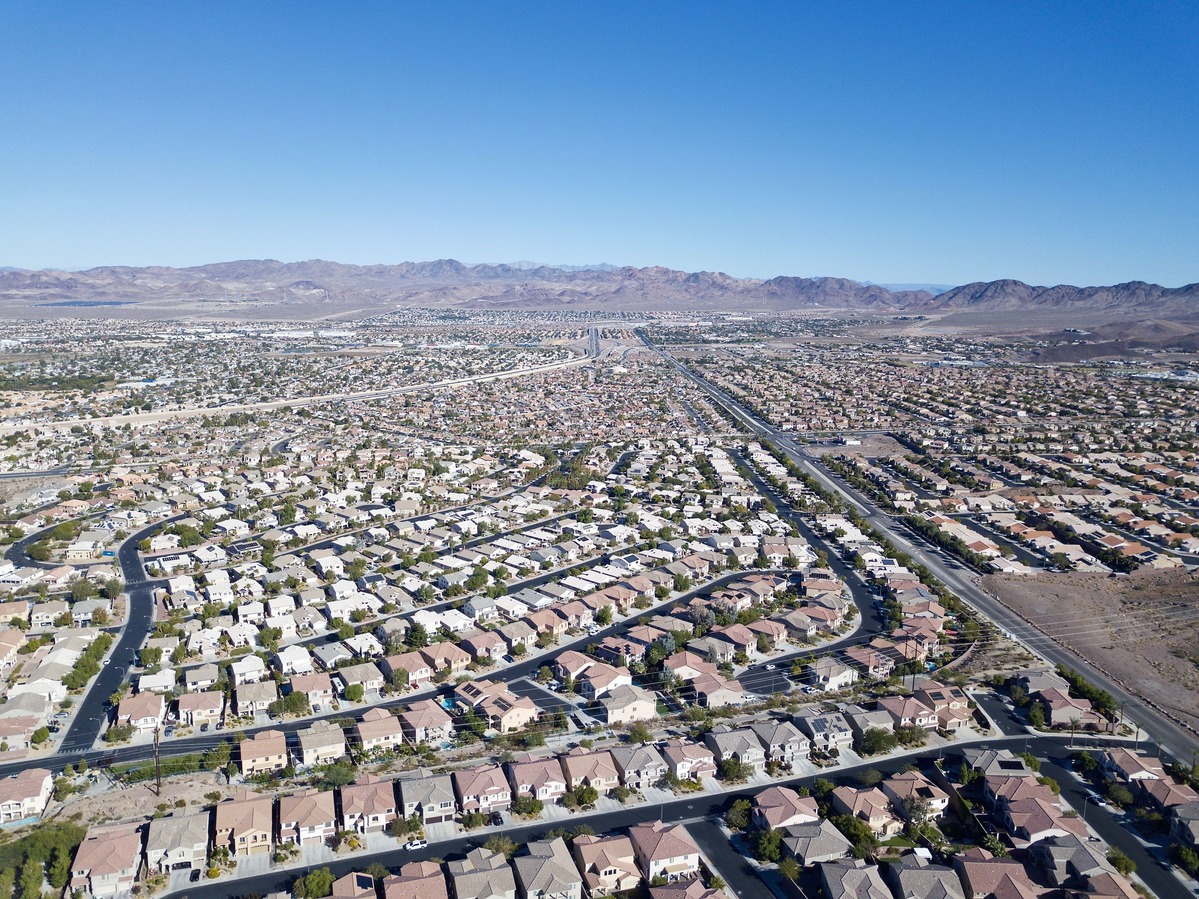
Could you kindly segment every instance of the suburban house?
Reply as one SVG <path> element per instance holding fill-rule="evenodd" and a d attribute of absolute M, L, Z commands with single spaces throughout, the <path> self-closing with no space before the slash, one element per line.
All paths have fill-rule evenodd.
<path fill-rule="evenodd" d="M 852 851 L 852 845 L 828 818 L 813 822 L 793 824 L 785 828 L 782 848 L 785 854 L 791 856 L 803 867 L 829 862 L 846 857 Z"/>
<path fill-rule="evenodd" d="M 914 697 L 934 711 L 938 719 L 938 727 L 943 730 L 956 731 L 966 727 L 972 719 L 972 712 L 969 698 L 961 688 L 929 681 L 914 691 Z"/>
<path fill-rule="evenodd" d="M 670 882 L 697 876 L 699 869 L 700 854 L 698 848 L 683 825 L 666 825 L 656 821 L 638 824 L 630 828 L 629 834 L 638 864 L 645 879 L 651 881 L 658 877 L 664 877 Z"/>
<path fill-rule="evenodd" d="M 100 827 L 95 825 L 88 829 L 86 836 L 77 849 L 71 868 L 69 886 L 72 891 L 78 891 L 95 899 L 130 894 L 141 867 L 142 858 L 143 824 Z"/>
<path fill-rule="evenodd" d="M 835 692 L 847 688 L 858 681 L 858 671 L 830 657 L 824 656 L 807 666 L 807 679 L 813 686 L 828 692 Z"/>
<path fill-rule="evenodd" d="M 435 672 L 448 668 L 451 677 L 465 672 L 472 659 L 470 654 L 460 648 L 452 642 L 446 641 L 429 645 L 431 646 L 418 650 Z"/>
<path fill-rule="evenodd" d="M 883 880 L 879 867 L 859 859 L 846 859 L 820 864 L 820 882 L 825 899 L 892 899 L 892 894 Z"/>
<path fill-rule="evenodd" d="M 320 720 L 296 732 L 298 747 L 296 754 L 298 764 L 308 767 L 331 763 L 345 756 L 347 747 L 343 730 L 331 721 Z"/>
<path fill-rule="evenodd" d="M 43 768 L 27 768 L 14 775 L 0 779 L 0 824 L 11 824 L 16 822 L 37 819 L 43 814 L 53 793 L 53 776 L 51 771 Z"/>
<path fill-rule="evenodd" d="M 884 780 L 881 785 L 882 791 L 890 800 L 894 809 L 905 819 L 911 819 L 918 815 L 926 815 L 929 819 L 940 817 L 948 807 L 948 795 L 918 771 L 898 773 Z"/>
<path fill-rule="evenodd" d="M 380 664 L 382 670 L 394 684 L 397 680 L 406 677 L 408 686 L 415 688 L 427 683 L 433 677 L 433 670 L 428 661 L 420 652 L 411 651 L 384 658 Z M 402 671 L 403 675 L 398 674 Z"/>
<path fill-rule="evenodd" d="M 116 725 L 131 726 L 140 734 L 151 734 L 161 726 L 165 713 L 165 702 L 162 694 L 152 693 L 139 693 L 120 700 L 116 715 Z"/>
<path fill-rule="evenodd" d="M 484 765 L 455 771 L 451 774 L 462 813 L 479 812 L 487 813 L 506 810 L 511 806 L 512 790 L 500 765 Z"/>
<path fill-rule="evenodd" d="M 398 783 L 403 804 L 403 817 L 408 818 L 418 813 L 425 824 L 452 821 L 457 811 L 457 805 L 452 778 L 447 774 L 433 774 L 426 772 L 421 776 L 401 779 Z"/>
<path fill-rule="evenodd" d="M 278 803 L 279 825 L 279 843 L 291 842 L 298 846 L 322 843 L 337 832 L 337 819 L 333 792 L 311 789 L 280 796 Z"/>
<path fill-rule="evenodd" d="M 452 885 L 455 899 L 516 899 L 517 892 L 514 872 L 506 857 L 501 853 L 495 853 L 481 847 L 469 851 L 463 859 L 450 861 L 445 865 Z"/>
<path fill-rule="evenodd" d="M 543 759 L 509 763 L 509 779 L 512 786 L 514 795 L 538 799 L 544 802 L 554 802 L 560 799 L 567 791 L 566 779 L 558 759 L 553 757 Z"/>
<path fill-rule="evenodd" d="M 177 814 L 153 819 L 149 822 L 146 845 L 146 860 L 148 869 L 166 874 L 175 869 L 202 869 L 206 867 L 211 816 L 207 811 L 188 814 Z"/>
<path fill-rule="evenodd" d="M 588 899 L 597 899 L 616 893 L 634 890 L 640 883 L 641 877 L 632 843 L 628 837 L 620 835 L 601 837 L 590 835 L 580 835 L 572 841 L 571 849 L 583 878 L 583 886 Z"/>
<path fill-rule="evenodd" d="M 435 699 L 424 699 L 412 704 L 408 710 L 400 714 L 399 719 L 404 738 L 409 742 L 415 744 L 424 743 L 436 745 L 453 740 L 454 735 L 453 720 L 447 711 Z"/>
<path fill-rule="evenodd" d="M 248 777 L 261 772 L 272 772 L 280 770 L 288 766 L 288 755 L 285 734 L 281 731 L 272 729 L 258 732 L 238 744 L 240 767 L 243 776 Z"/>
<path fill-rule="evenodd" d="M 772 786 L 757 794 L 753 799 L 752 819 L 756 827 L 763 830 L 785 828 L 798 824 L 809 824 L 820 820 L 816 798 L 809 796 L 800 796 L 794 789 L 778 786 Z"/>
<path fill-rule="evenodd" d="M 602 795 L 620 784 L 619 772 L 611 753 L 607 750 L 589 751 L 581 747 L 576 747 L 559 758 L 569 789 L 574 790 L 581 786 L 589 786 L 594 788 Z"/>
<path fill-rule="evenodd" d="M 794 762 L 807 759 L 810 751 L 810 741 L 791 721 L 778 721 L 771 718 L 751 723 L 750 728 L 762 744 L 768 761 L 776 762 L 782 765 L 791 766 Z"/>
<path fill-rule="evenodd" d="M 396 748 L 403 743 L 403 729 L 399 720 L 387 710 L 380 708 L 371 708 L 363 714 L 361 718 L 353 727 L 353 735 L 364 751 L 383 751 Z"/>
<path fill-rule="evenodd" d="M 890 802 L 886 794 L 876 787 L 860 789 L 844 786 L 833 789 L 831 795 L 831 804 L 836 813 L 855 817 L 867 823 L 876 836 L 883 838 L 894 836 L 902 830 L 903 822 L 891 811 Z"/>
<path fill-rule="evenodd" d="M 214 831 L 215 847 L 227 847 L 234 856 L 243 856 L 269 852 L 272 847 L 274 828 L 274 798 L 267 796 L 260 797 L 248 793 L 235 800 L 228 800 L 218 803 L 215 810 Z"/>
<path fill-rule="evenodd" d="M 761 742 L 753 730 L 748 727 L 733 729 L 725 725 L 718 725 L 704 735 L 704 742 L 713 752 L 720 763 L 731 759 L 760 771 L 765 763 L 766 755 Z"/>
<path fill-rule="evenodd" d="M 361 834 L 382 831 L 398 814 L 393 781 L 367 774 L 360 776 L 356 782 L 341 788 L 342 828 Z"/>
<path fill-rule="evenodd" d="M 668 765 L 669 773 L 680 780 L 699 782 L 705 777 L 714 777 L 717 772 L 717 765 L 713 751 L 704 745 L 678 739 L 669 741 L 662 750 L 662 754 Z"/>
<path fill-rule="evenodd" d="M 295 674 L 291 677 L 289 683 L 289 693 L 301 693 L 307 696 L 310 707 L 314 710 L 323 709 L 330 706 L 334 697 L 334 690 L 331 678 L 328 673 Z"/>
<path fill-rule="evenodd" d="M 441 865 L 434 862 L 423 861 L 421 862 L 409 862 L 401 867 L 398 874 L 386 877 L 382 882 L 384 899 L 449 899 L 446 879 Z"/>
<path fill-rule="evenodd" d="M 1068 727 L 1091 728 L 1101 726 L 1104 721 L 1101 715 L 1095 712 L 1089 699 L 1070 697 L 1067 692 L 1054 688 L 1042 690 L 1033 700 L 1039 702 L 1043 709 L 1046 722 L 1052 727 Z"/>
<path fill-rule="evenodd" d="M 526 852 L 516 856 L 513 860 L 520 894 L 526 899 L 582 899 L 582 878 L 563 839 L 559 837 L 552 840 L 540 840 L 527 843 Z"/>
<path fill-rule="evenodd" d="M 938 728 L 939 720 L 937 714 L 933 709 L 914 697 L 910 696 L 887 696 L 877 700 L 877 707 L 890 714 L 894 728 L 907 727 L 916 727 L 932 730 Z"/>
<path fill-rule="evenodd" d="M 657 698 L 655 694 L 641 687 L 634 685 L 621 685 L 609 691 L 599 700 L 604 712 L 605 721 L 611 725 L 617 725 L 652 720 L 658 717 L 657 708 Z"/>
<path fill-rule="evenodd" d="M 216 691 L 205 691 L 196 693 L 188 693 L 181 695 L 177 701 L 178 718 L 181 724 L 198 728 L 206 724 L 213 725 L 221 720 L 225 700 L 224 693 Z"/>
<path fill-rule="evenodd" d="M 265 713 L 271 704 L 278 699 L 277 689 L 274 681 L 265 681 L 258 683 L 251 683 L 238 686 L 234 688 L 234 706 L 239 717 L 252 717 L 258 713 Z"/>
<path fill-rule="evenodd" d="M 612 748 L 611 754 L 619 772 L 623 785 L 629 789 L 639 791 L 657 784 L 667 773 L 667 765 L 660 754 L 652 747 L 636 745 L 623 745 Z"/>

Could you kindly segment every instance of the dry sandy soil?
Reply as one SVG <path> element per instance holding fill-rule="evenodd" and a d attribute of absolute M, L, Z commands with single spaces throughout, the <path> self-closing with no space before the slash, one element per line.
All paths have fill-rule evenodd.
<path fill-rule="evenodd" d="M 892 438 L 884 434 L 869 434 L 860 436 L 861 441 L 860 445 L 845 446 L 840 444 L 824 445 L 813 444 L 808 447 L 809 452 L 818 456 L 829 454 L 836 455 L 851 455 L 872 458 L 887 458 L 901 456 L 911 451 Z"/>
<path fill-rule="evenodd" d="M 1124 578 L 1082 572 L 1036 576 L 990 575 L 982 580 L 983 588 L 1064 645 L 1162 709 L 1166 709 L 1195 729 L 1199 729 L 1199 576 L 1181 569 L 1167 572 L 1143 571 Z"/>
<path fill-rule="evenodd" d="M 7 503 L 12 497 L 43 489 L 63 483 L 63 478 L 59 476 L 53 477 L 45 477 L 35 476 L 28 478 L 10 478 L 0 479 L 0 512 L 4 509 Z"/>
<path fill-rule="evenodd" d="M 103 777 L 101 782 L 104 786 L 94 788 L 86 794 L 77 794 L 67 799 L 65 803 L 52 803 L 49 818 L 77 818 L 83 824 L 129 821 L 142 818 L 153 813 L 160 804 L 167 808 L 175 808 L 177 801 L 182 800 L 186 805 L 179 808 L 181 814 L 184 807 L 193 812 L 211 803 L 204 795 L 215 790 L 225 796 L 232 796 L 236 792 L 225 785 L 225 779 L 211 773 L 205 772 L 181 777 L 174 777 L 164 780 L 162 797 L 155 796 L 153 781 L 124 787 L 109 785 Z"/>

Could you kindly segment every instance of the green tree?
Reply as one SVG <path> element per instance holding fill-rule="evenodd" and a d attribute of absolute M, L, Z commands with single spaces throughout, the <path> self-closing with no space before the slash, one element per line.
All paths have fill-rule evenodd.
<path fill-rule="evenodd" d="M 93 583 L 85 578 L 75 578 L 70 585 L 70 593 L 73 600 L 77 602 L 92 598 L 98 595 L 99 591 Z"/>
<path fill-rule="evenodd" d="M 1107 859 L 1118 872 L 1126 877 L 1135 872 L 1136 868 L 1136 863 L 1117 847 L 1113 846 L 1108 849 Z"/>
<path fill-rule="evenodd" d="M 484 844 L 484 848 L 494 853 L 501 854 L 510 859 L 519 847 L 516 842 L 506 835 L 500 834 L 495 834 L 489 838 Z"/>
<path fill-rule="evenodd" d="M 161 647 L 143 647 L 139 652 L 139 661 L 143 667 L 149 667 L 160 664 L 162 659 L 163 651 Z"/>
<path fill-rule="evenodd" d="M 427 647 L 429 642 L 429 637 L 427 631 L 423 625 L 418 622 L 414 622 L 411 626 L 407 633 L 407 643 L 411 648 L 416 649 Z"/>
<path fill-rule="evenodd" d="M 739 782 L 745 780 L 754 773 L 754 766 L 739 760 L 730 756 L 722 760 L 718 766 L 718 775 L 722 780 L 730 782 Z"/>
<path fill-rule="evenodd" d="M 647 726 L 643 722 L 638 722 L 629 729 L 628 734 L 630 741 L 634 743 L 638 743 L 643 745 L 649 743 L 653 739 L 652 734 Z"/>
<path fill-rule="evenodd" d="M 53 888 L 60 891 L 65 888 L 70 878 L 72 857 L 69 849 L 62 845 L 56 845 L 53 850 L 47 876 L 48 881 Z"/>
<path fill-rule="evenodd" d="M 754 837 L 753 846 L 755 856 L 764 861 L 771 862 L 778 861 L 781 853 L 782 837 L 782 831 L 773 828 L 769 828 L 757 832 Z"/>
<path fill-rule="evenodd" d="M 795 883 L 800 876 L 802 870 L 795 858 L 789 856 L 780 860 L 778 864 L 778 870 L 780 875 Z"/>
<path fill-rule="evenodd" d="M 748 799 L 738 799 L 733 802 L 725 816 L 725 822 L 729 829 L 735 831 L 743 831 L 749 828 L 752 805 Z"/>
<path fill-rule="evenodd" d="M 345 699 L 351 702 L 359 702 L 363 699 L 365 690 L 362 684 L 358 683 L 354 683 L 346 686 L 344 693 Z"/>
<path fill-rule="evenodd" d="M 855 857 L 864 858 L 873 854 L 878 848 L 878 840 L 867 822 L 850 815 L 837 815 L 829 819 L 838 830 L 853 844 Z"/>
<path fill-rule="evenodd" d="M 293 895 L 299 899 L 321 899 L 332 894 L 332 886 L 335 878 L 328 867 L 323 867 L 312 871 L 297 880 L 293 888 Z"/>
<path fill-rule="evenodd" d="M 899 741 L 894 732 L 881 727 L 875 727 L 865 730 L 859 742 L 859 747 L 862 754 L 867 756 L 887 752 L 895 748 Z"/>
<path fill-rule="evenodd" d="M 1111 781 L 1104 792 L 1109 801 L 1123 809 L 1131 806 L 1135 800 L 1133 795 L 1129 788 L 1123 784 L 1115 781 Z"/>
<path fill-rule="evenodd" d="M 1028 715 L 1030 724 L 1035 728 L 1044 728 L 1046 723 L 1043 706 L 1039 701 L 1035 701 L 1029 705 Z"/>

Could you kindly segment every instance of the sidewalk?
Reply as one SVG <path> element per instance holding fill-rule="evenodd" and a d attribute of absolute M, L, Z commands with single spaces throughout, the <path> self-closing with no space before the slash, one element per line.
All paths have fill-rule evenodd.
<path fill-rule="evenodd" d="M 691 802 L 760 787 L 791 784 L 818 776 L 831 777 L 885 760 L 928 754 L 947 745 L 959 746 L 985 742 L 1018 741 L 1023 737 L 1005 736 L 995 728 L 986 733 L 971 733 L 950 742 L 934 735 L 925 746 L 913 749 L 898 748 L 887 754 L 865 759 L 850 751 L 844 751 L 838 764 L 821 769 L 807 762 L 785 776 L 773 777 L 762 771 L 756 772 L 744 783 L 726 784 L 712 778 L 704 779 L 702 790 L 691 793 L 681 793 L 655 788 L 647 788 L 640 797 L 623 804 L 609 797 L 601 797 L 593 807 L 585 810 L 572 811 L 556 803 L 547 804 L 540 816 L 528 819 L 513 817 L 509 811 L 505 813 L 505 827 L 497 829 L 481 828 L 469 832 L 456 822 L 427 825 L 425 833 L 430 846 L 458 839 L 470 832 L 484 838 L 492 833 L 503 833 L 507 828 L 544 825 L 548 828 L 565 823 L 585 823 L 592 818 L 626 810 L 631 812 L 653 806 Z M 232 874 L 223 874 L 219 882 L 228 883 L 242 877 L 270 872 L 281 875 L 294 871 L 297 875 L 314 865 L 348 857 L 346 853 L 335 853 L 322 847 L 313 847 L 310 861 L 307 849 L 284 864 L 274 864 L 266 854 L 250 860 L 242 859 Z M 402 849 L 403 842 L 382 834 L 372 833 L 366 837 L 366 849 L 348 854 L 361 859 L 363 869 L 381 856 Z M 179 890 L 171 883 L 160 895 L 167 895 Z"/>

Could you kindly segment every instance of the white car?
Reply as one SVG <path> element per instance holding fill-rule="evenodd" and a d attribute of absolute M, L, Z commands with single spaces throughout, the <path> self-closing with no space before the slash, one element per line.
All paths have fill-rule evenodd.
<path fill-rule="evenodd" d="M 428 842 L 424 839 L 414 839 L 407 842 L 404 847 L 407 850 L 420 850 L 428 847 Z"/>
<path fill-rule="evenodd" d="M 764 670 L 768 671 L 772 671 L 776 670 L 776 666 L 773 664 L 768 664 L 764 666 Z"/>

